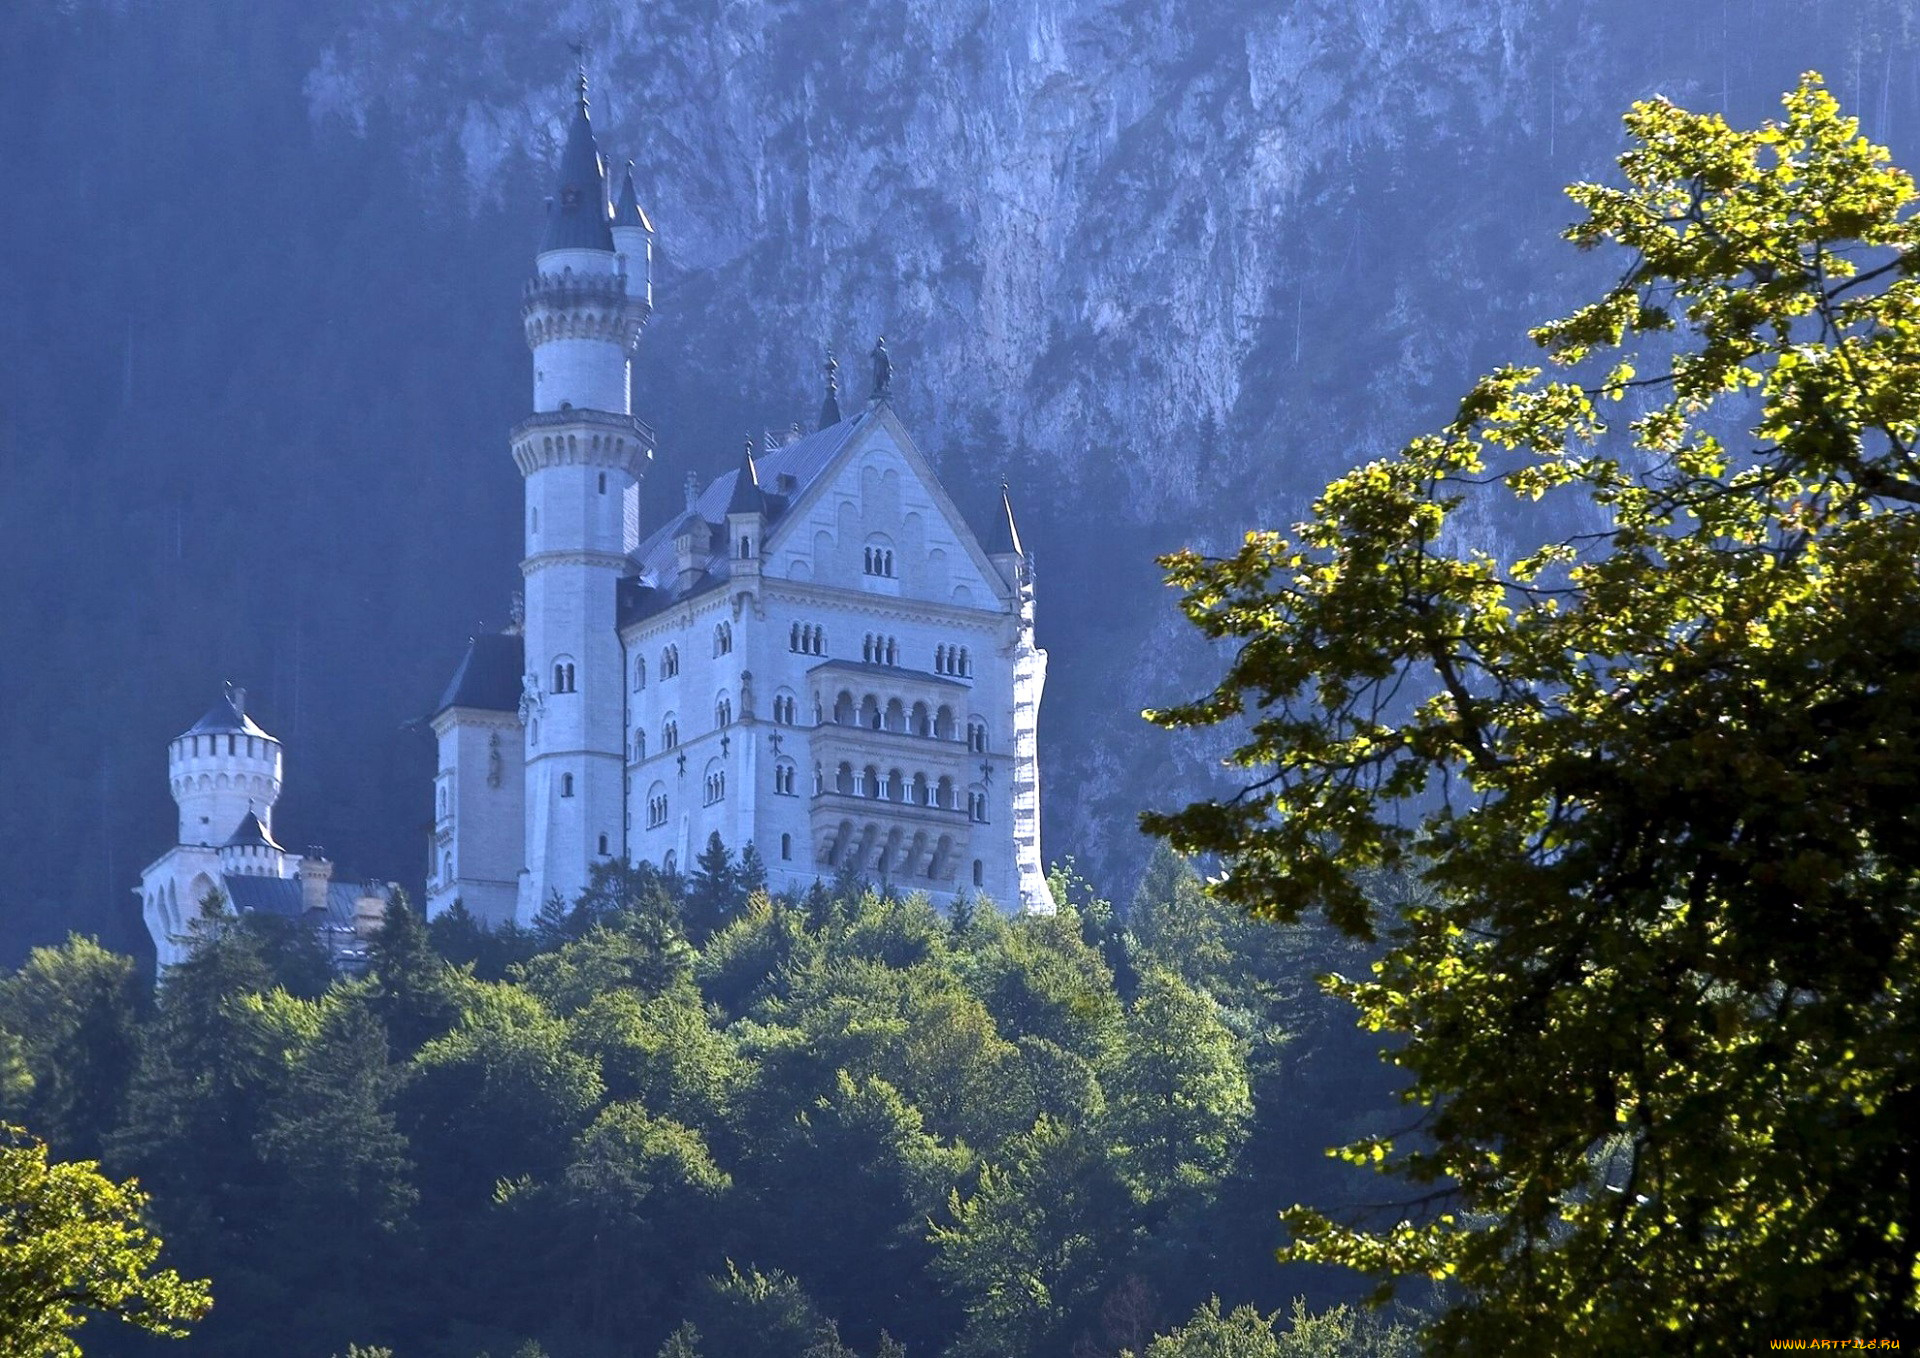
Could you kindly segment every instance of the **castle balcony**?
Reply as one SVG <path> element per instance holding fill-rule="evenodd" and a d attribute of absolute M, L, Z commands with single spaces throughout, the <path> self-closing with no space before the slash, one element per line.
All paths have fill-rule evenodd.
<path fill-rule="evenodd" d="M 834 871 L 847 871 L 885 880 L 904 887 L 951 887 L 957 880 L 959 866 L 970 855 L 972 827 L 965 810 L 828 789 L 815 795 L 810 806 L 810 826 L 817 866 Z"/>

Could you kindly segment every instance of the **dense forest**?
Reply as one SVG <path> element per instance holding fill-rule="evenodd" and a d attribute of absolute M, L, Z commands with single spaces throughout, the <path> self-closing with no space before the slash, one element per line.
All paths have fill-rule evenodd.
<path fill-rule="evenodd" d="M 1184 861 L 1164 854 L 1123 911 L 1062 871 L 1057 916 L 1019 916 L 846 882 L 794 899 L 771 898 L 717 840 L 685 880 L 620 868 L 530 928 L 486 933 L 457 910 L 431 922 L 397 908 L 369 944 L 365 975 L 335 980 L 307 932 L 255 916 L 206 915 L 192 956 L 150 995 L 133 962 L 84 939 L 37 950 L 0 987 L 0 1115 L 146 1189 L 172 1267 L 212 1280 L 214 1309 L 186 1346 L 195 1353 L 325 1355 L 378 1344 L 403 1358 L 525 1357 L 816 1358 L 892 1355 L 1410 1354 L 1404 1321 L 1336 1305 L 1317 1269 L 1276 1270 L 1277 1204 L 1353 1197 L 1356 1187 L 1322 1150 L 1375 1127 L 1392 1100 L 1370 1039 L 1312 985 L 1316 970 L 1364 968 L 1364 952 L 1328 933 L 1265 927 L 1211 902 Z M 88 1353 L 165 1351 L 159 1340 L 93 1326 Z M 1288 1309 L 1308 1290 L 1320 1312 Z"/>

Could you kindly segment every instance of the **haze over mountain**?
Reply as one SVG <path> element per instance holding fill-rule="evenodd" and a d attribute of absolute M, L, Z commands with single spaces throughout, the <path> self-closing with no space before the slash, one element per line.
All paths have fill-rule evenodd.
<path fill-rule="evenodd" d="M 1054 666 L 1041 726 L 1047 846 L 1122 895 L 1144 854 L 1133 813 L 1206 786 L 1207 752 L 1147 730 L 1136 713 L 1204 683 L 1210 664 L 1156 584 L 1153 552 L 1292 521 L 1331 473 L 1444 417 L 1473 372 L 1526 351 L 1523 335 L 1614 267 L 1560 244 L 1565 182 L 1608 173 L 1625 105 L 1656 92 L 1748 122 L 1766 116 L 1801 69 L 1816 68 L 1898 159 L 1920 164 L 1920 46 L 1907 0 L 1423 3 L 1027 0 L 885 3 L 462 4 L 424 0 L 69 0 L 0 17 L 0 456 L 0 563 L 11 586 L 1 601 L 0 740 L 14 771 L 0 814 L 0 962 L 73 927 L 140 948 L 132 883 L 173 834 L 163 747 L 232 678 L 289 751 L 282 840 L 323 845 L 351 872 L 414 883 L 422 874 L 432 744 L 417 728 L 470 632 L 503 623 L 517 576 L 520 483 L 504 444 L 531 386 L 516 310 L 567 105 L 568 41 L 585 36 L 602 145 L 632 160 L 658 234 L 655 312 L 638 357 L 635 406 L 662 436 L 642 497 L 649 521 L 679 502 L 682 477 L 731 467 L 741 434 L 810 419 L 829 342 L 856 397 L 875 334 L 894 354 L 896 403 L 962 505 L 981 517 L 1006 477 L 1040 569 L 1040 635 Z"/>

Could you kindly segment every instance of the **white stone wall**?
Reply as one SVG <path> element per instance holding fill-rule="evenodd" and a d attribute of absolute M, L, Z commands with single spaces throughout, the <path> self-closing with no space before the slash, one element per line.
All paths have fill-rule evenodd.
<path fill-rule="evenodd" d="M 459 900 L 474 917 L 494 926 L 514 919 L 521 873 L 525 865 L 524 734 L 515 714 L 456 707 L 436 716 L 433 726 L 439 741 L 439 766 L 434 784 L 435 812 L 427 879 L 427 914 L 433 918 Z"/>

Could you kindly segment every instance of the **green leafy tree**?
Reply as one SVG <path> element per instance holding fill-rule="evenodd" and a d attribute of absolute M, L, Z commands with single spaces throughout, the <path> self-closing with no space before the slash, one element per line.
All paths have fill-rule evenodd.
<path fill-rule="evenodd" d="M 1231 1167 L 1252 1110 L 1244 1047 L 1220 1018 L 1217 1004 L 1170 972 L 1156 968 L 1145 972 L 1128 1018 L 1127 1033 L 1103 1083 L 1111 1103 L 1110 1113 L 1132 1173 L 1150 1196 L 1166 1200 L 1183 1188 L 1207 1188 Z"/>
<path fill-rule="evenodd" d="M 1254 1306 L 1241 1306 L 1224 1315 L 1215 1296 L 1180 1328 L 1152 1339 L 1142 1358 L 1415 1358 L 1418 1348 L 1413 1329 L 1408 1325 L 1344 1305 L 1316 1314 L 1308 1311 L 1303 1300 L 1295 1299 L 1286 1329 L 1277 1329 L 1280 1315 L 1265 1316 Z"/>
<path fill-rule="evenodd" d="M 982 1358 L 1043 1351 L 1079 1305 L 1095 1294 L 1112 1259 L 1121 1254 L 1132 1231 L 1134 1204 L 1108 1148 L 1082 1128 L 1044 1117 L 1007 1146 L 999 1163 L 983 1166 L 974 1193 L 951 1195 L 945 1224 L 935 1222 L 931 1236 L 939 1251 L 934 1271 L 966 1305 L 967 1325 L 949 1352 L 956 1358 Z"/>
<path fill-rule="evenodd" d="M 1282 921 L 1315 907 L 1352 934 L 1373 929 L 1366 883 L 1379 868 L 1417 873 L 1433 896 L 1403 913 L 1373 979 L 1341 986 L 1373 1028 L 1392 1035 L 1425 1123 L 1420 1141 L 1369 1140 L 1349 1153 L 1410 1177 L 1428 1205 L 1376 1229 L 1296 1209 L 1291 1257 L 1450 1280 L 1457 1301 L 1431 1329 L 1434 1352 L 1752 1354 L 1782 1336 L 1920 1336 L 1920 1214 L 1913 1128 L 1920 1125 L 1920 845 L 1909 813 L 1920 791 L 1920 276 L 1914 185 L 1809 76 L 1785 101 L 1784 119 L 1748 130 L 1656 100 L 1632 108 L 1620 184 L 1575 186 L 1575 244 L 1621 249 L 1620 280 L 1592 303 L 1534 333 L 1562 374 L 1506 366 L 1474 386 L 1451 425 L 1330 484 L 1294 543 L 1256 532 L 1231 559 L 1168 558 L 1191 620 L 1236 657 L 1214 693 L 1154 716 L 1169 728 L 1253 718 L 1234 763 L 1251 775 L 1242 793 L 1145 820 L 1184 852 L 1222 855 L 1221 897 Z M 1565 503 L 1575 529 L 1508 562 L 1474 548 L 1468 521 L 1516 523 L 1530 502 Z"/>
<path fill-rule="evenodd" d="M 59 948 L 35 948 L 18 971 L 0 982 L 0 1030 L 16 1040 L 25 1081 L 11 1097 L 0 1087 L 0 1107 L 68 1153 L 97 1156 L 107 1133 L 119 1120 L 137 1059 L 141 984 L 132 959 L 108 952 L 94 940 L 73 935 Z"/>
<path fill-rule="evenodd" d="M 15 1127 L 0 1123 L 0 1353 L 76 1358 L 83 1352 L 72 1335 L 95 1316 L 115 1316 L 155 1336 L 183 1337 L 211 1305 L 208 1284 L 156 1267 L 163 1242 L 142 1223 L 147 1199 L 132 1183 L 117 1183 L 99 1173 L 95 1162 L 51 1162 L 45 1143 Z"/>

